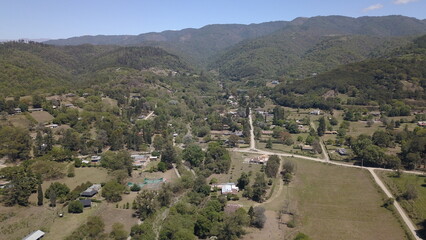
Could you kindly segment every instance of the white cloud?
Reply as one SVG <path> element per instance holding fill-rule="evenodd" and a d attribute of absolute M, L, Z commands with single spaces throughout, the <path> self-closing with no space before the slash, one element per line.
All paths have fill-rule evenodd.
<path fill-rule="evenodd" d="M 392 3 L 397 4 L 399 5 L 400 4 L 408 4 L 409 3 L 419 1 L 417 0 L 396 0 Z"/>
<path fill-rule="evenodd" d="M 363 9 L 364 12 L 366 12 L 374 10 L 380 9 L 384 7 L 382 4 L 374 4 L 376 5 L 372 5 L 368 7 Z M 399 1 L 411 1 L 409 0 L 396 0 Z"/>

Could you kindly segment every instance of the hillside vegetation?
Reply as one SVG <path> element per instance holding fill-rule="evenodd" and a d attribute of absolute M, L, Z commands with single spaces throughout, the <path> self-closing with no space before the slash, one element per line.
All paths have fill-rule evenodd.
<path fill-rule="evenodd" d="M 336 107 L 341 103 L 340 99 L 332 97 L 328 98 L 322 97 L 327 91 L 332 90 L 336 93 L 348 94 L 352 99 L 355 104 L 370 104 L 374 102 L 379 103 L 389 102 L 394 99 L 404 99 L 408 98 L 421 100 L 426 98 L 425 90 L 426 88 L 426 59 L 425 36 L 415 39 L 412 44 L 405 48 L 399 49 L 385 57 L 372 59 L 359 62 L 338 67 L 338 68 L 301 81 L 296 81 L 286 85 L 282 84 L 274 90 L 274 99 L 280 104 L 288 106 L 301 107 L 316 107 L 325 108 Z"/>
<path fill-rule="evenodd" d="M 132 47 L 98 46 L 87 45 L 59 47 L 36 43 L 12 42 L 0 44 L 0 95 L 8 96 L 17 95 L 23 95 L 33 93 L 62 92 L 70 88 L 75 88 L 77 83 L 82 87 L 87 87 L 94 83 L 105 83 L 111 80 L 112 74 L 101 74 L 111 68 L 115 69 L 122 67 L 137 70 L 146 70 L 151 68 L 155 68 L 172 70 L 176 72 L 189 71 L 191 68 L 182 60 L 178 57 L 167 52 L 159 48 L 149 47 Z"/>

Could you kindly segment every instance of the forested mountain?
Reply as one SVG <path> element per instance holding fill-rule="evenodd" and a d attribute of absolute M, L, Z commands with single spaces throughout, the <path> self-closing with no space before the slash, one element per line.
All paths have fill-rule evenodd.
<path fill-rule="evenodd" d="M 239 24 L 221 24 L 209 25 L 196 30 L 191 28 L 178 31 L 166 31 L 159 33 L 147 33 L 134 36 L 129 35 L 117 36 L 107 36 L 103 35 L 75 37 L 67 39 L 51 40 L 44 43 L 56 45 L 79 45 L 83 44 L 104 45 L 117 45 L 126 46 L 131 45 L 136 46 L 140 45 L 151 46 L 159 46 L 169 51 L 183 56 L 195 63 L 205 63 L 209 57 L 226 48 L 246 39 L 251 39 L 269 34 L 286 26 L 289 22 L 281 21 L 273 22 L 245 25 Z"/>
<path fill-rule="evenodd" d="M 282 84 L 275 88 L 273 97 L 279 104 L 288 106 L 299 107 L 317 107 L 325 109 L 338 106 L 342 100 L 334 97 L 339 93 L 346 94 L 350 97 L 348 101 L 354 104 L 366 105 L 375 102 L 376 104 L 389 103 L 396 99 L 408 99 L 417 100 L 424 103 L 426 96 L 426 35 L 416 39 L 406 47 L 396 50 L 384 57 L 376 58 L 341 66 L 335 69 L 304 80 L 295 81 L 288 84 Z M 333 94 L 325 94 L 332 90 Z"/>
<path fill-rule="evenodd" d="M 283 78 L 298 79 L 303 78 L 311 74 L 333 69 L 339 65 L 359 61 L 371 56 L 381 54 L 395 48 L 406 45 L 406 40 L 400 37 L 426 33 L 426 22 L 411 18 L 399 16 L 353 18 L 338 16 L 329 16 L 327 17 L 317 17 L 306 19 L 296 19 L 286 27 L 272 34 L 252 40 L 241 42 L 224 53 L 216 57 L 216 61 L 210 65 L 210 69 L 217 69 L 223 76 L 237 80 L 244 78 Z"/>
<path fill-rule="evenodd" d="M 128 47 L 84 45 L 78 46 L 54 46 L 32 42 L 31 43 L 17 42 L 8 42 L 0 44 L 0 95 L 9 96 L 19 94 L 25 94 L 39 92 L 59 91 L 73 87 L 78 83 L 79 87 L 89 86 L 92 82 L 101 83 L 111 80 L 108 77 L 99 73 L 111 68 L 115 69 L 123 67 L 135 70 L 146 70 L 151 68 L 155 68 L 171 70 L 177 72 L 189 71 L 191 68 L 182 60 L 178 57 L 167 52 L 159 48 L 149 47 Z"/>
<path fill-rule="evenodd" d="M 104 36 L 106 35 L 74 37 L 69 39 L 51 40 L 45 43 L 56 45 L 78 45 L 82 44 L 107 45 L 157 46 L 165 49 L 170 52 L 183 57 L 192 63 L 203 67 L 210 63 L 210 69 L 218 69 L 226 76 L 239 78 L 249 76 L 273 76 L 280 75 L 283 71 L 276 71 L 286 64 L 299 65 L 294 62 L 302 58 L 304 53 L 324 39 L 321 37 L 329 37 L 339 35 L 363 35 L 383 37 L 391 37 L 421 34 L 426 32 L 426 22 L 418 19 L 401 16 L 369 17 L 354 18 L 339 16 L 297 18 L 290 22 L 282 21 L 246 25 L 238 24 L 222 24 L 210 25 L 197 29 L 185 29 L 178 31 L 166 31 L 159 33 L 147 33 L 138 35 Z M 285 76 L 289 75 L 284 70 Z M 272 53 L 272 59 L 268 58 Z M 229 70 L 235 68 L 235 72 Z"/>

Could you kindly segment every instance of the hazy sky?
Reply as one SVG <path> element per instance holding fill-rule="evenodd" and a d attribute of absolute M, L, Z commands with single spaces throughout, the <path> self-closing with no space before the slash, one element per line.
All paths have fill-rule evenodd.
<path fill-rule="evenodd" d="M 240 23 L 245 24 L 281 20 L 291 20 L 297 17 L 308 17 L 322 15 L 342 15 L 355 17 L 362 16 L 402 15 L 426 19 L 426 0 L 287 0 L 153 0 L 149 1 L 143 0 L 0 0 L 0 39 L 39 38 L 65 38 L 75 36 L 105 34 L 109 35 L 128 34 L 137 34 L 155 31 L 172 30 L 177 30 L 191 27 L 198 28 L 208 24 L 223 23 Z"/>

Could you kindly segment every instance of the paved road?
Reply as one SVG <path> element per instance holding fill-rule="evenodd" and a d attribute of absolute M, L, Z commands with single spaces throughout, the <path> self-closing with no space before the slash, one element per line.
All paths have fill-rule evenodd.
<path fill-rule="evenodd" d="M 391 193 L 383 183 L 374 171 L 376 170 L 387 171 L 394 171 L 390 169 L 375 168 L 371 167 L 365 167 L 335 162 L 330 161 L 328 154 L 321 140 L 320 142 L 321 146 L 324 153 L 324 159 L 319 158 L 309 157 L 301 155 L 285 153 L 279 153 L 261 150 L 255 148 L 254 135 L 251 113 L 251 109 L 249 119 L 251 130 L 250 132 L 251 136 L 250 149 L 241 149 L 235 148 L 231 151 L 246 153 L 257 154 L 265 155 L 263 154 L 271 155 L 275 155 L 287 157 L 292 157 L 304 159 L 319 162 L 346 167 L 357 168 L 364 168 L 368 170 L 372 174 L 373 178 L 378 186 L 383 190 L 388 197 L 394 198 Z M 421 238 L 417 236 L 416 227 L 397 201 L 394 201 L 394 205 L 398 212 L 416 240 L 421 240 Z M 420 175 L 424 175 L 424 173 L 416 171 L 402 171 L 405 173 Z"/>

